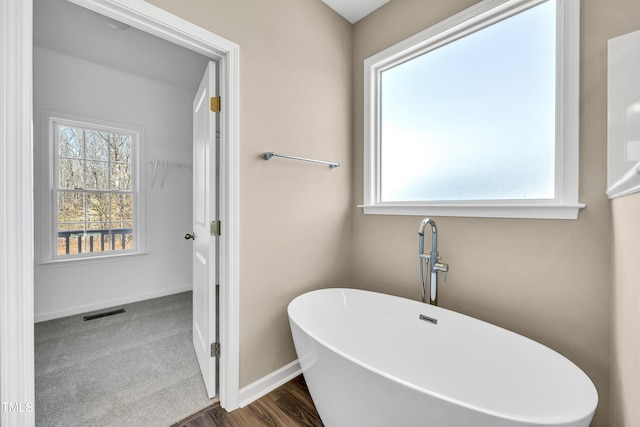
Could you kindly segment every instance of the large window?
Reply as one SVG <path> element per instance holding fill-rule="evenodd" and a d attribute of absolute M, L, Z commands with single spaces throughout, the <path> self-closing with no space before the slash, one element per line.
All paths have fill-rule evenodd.
<path fill-rule="evenodd" d="M 576 218 L 578 210 L 578 151 L 578 0 L 526 0 L 496 1 L 488 0 L 365 61 L 365 213 L 550 218 Z"/>
<path fill-rule="evenodd" d="M 51 236 L 51 259 L 67 259 L 110 255 L 142 251 L 140 211 L 141 201 L 138 190 L 140 131 L 52 117 L 49 124 L 51 154 L 51 201 L 53 224 Z"/>

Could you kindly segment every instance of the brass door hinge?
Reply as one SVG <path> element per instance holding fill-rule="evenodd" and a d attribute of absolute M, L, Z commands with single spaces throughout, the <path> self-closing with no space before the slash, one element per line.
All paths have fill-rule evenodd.
<path fill-rule="evenodd" d="M 214 357 L 219 358 L 220 356 L 220 342 L 216 342 L 211 344 L 211 357 Z"/>
<path fill-rule="evenodd" d="M 214 220 L 216 221 L 211 221 L 210 226 L 210 234 L 213 236 L 220 236 L 221 230 L 221 225 L 219 220 Z"/>
<path fill-rule="evenodd" d="M 221 100 L 220 96 L 215 96 L 217 97 L 211 97 L 210 100 L 210 108 L 212 112 L 220 112 L 221 110 Z"/>

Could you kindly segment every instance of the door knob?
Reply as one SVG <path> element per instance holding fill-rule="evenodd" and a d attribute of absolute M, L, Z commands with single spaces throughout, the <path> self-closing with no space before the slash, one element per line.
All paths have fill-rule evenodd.
<path fill-rule="evenodd" d="M 185 234 L 184 238 L 188 240 L 190 239 L 195 240 L 195 234 L 193 233 L 189 233 Z"/>

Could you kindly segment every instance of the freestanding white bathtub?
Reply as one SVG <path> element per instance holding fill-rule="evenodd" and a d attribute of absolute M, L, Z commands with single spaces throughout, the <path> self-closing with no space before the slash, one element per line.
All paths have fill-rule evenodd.
<path fill-rule="evenodd" d="M 567 426 L 588 426 L 596 409 L 598 398 L 595 387 L 585 373 L 564 357 L 539 343 L 491 324 L 442 308 L 398 297 L 353 289 L 324 289 L 300 295 L 289 304 L 288 313 L 295 346 L 306 382 L 321 419 L 327 427 L 422 426 L 446 427 Z"/>

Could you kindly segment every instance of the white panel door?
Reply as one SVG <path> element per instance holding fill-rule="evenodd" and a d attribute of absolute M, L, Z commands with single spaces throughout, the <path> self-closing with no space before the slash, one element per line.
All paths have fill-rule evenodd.
<path fill-rule="evenodd" d="M 216 396 L 216 358 L 212 351 L 212 346 L 216 339 L 216 282 L 217 238 L 211 235 L 210 228 L 211 221 L 216 219 L 217 209 L 216 145 L 216 114 L 211 111 L 210 99 L 216 94 L 216 63 L 210 62 L 202 79 L 193 104 L 193 260 L 193 343 L 209 398 Z"/>

